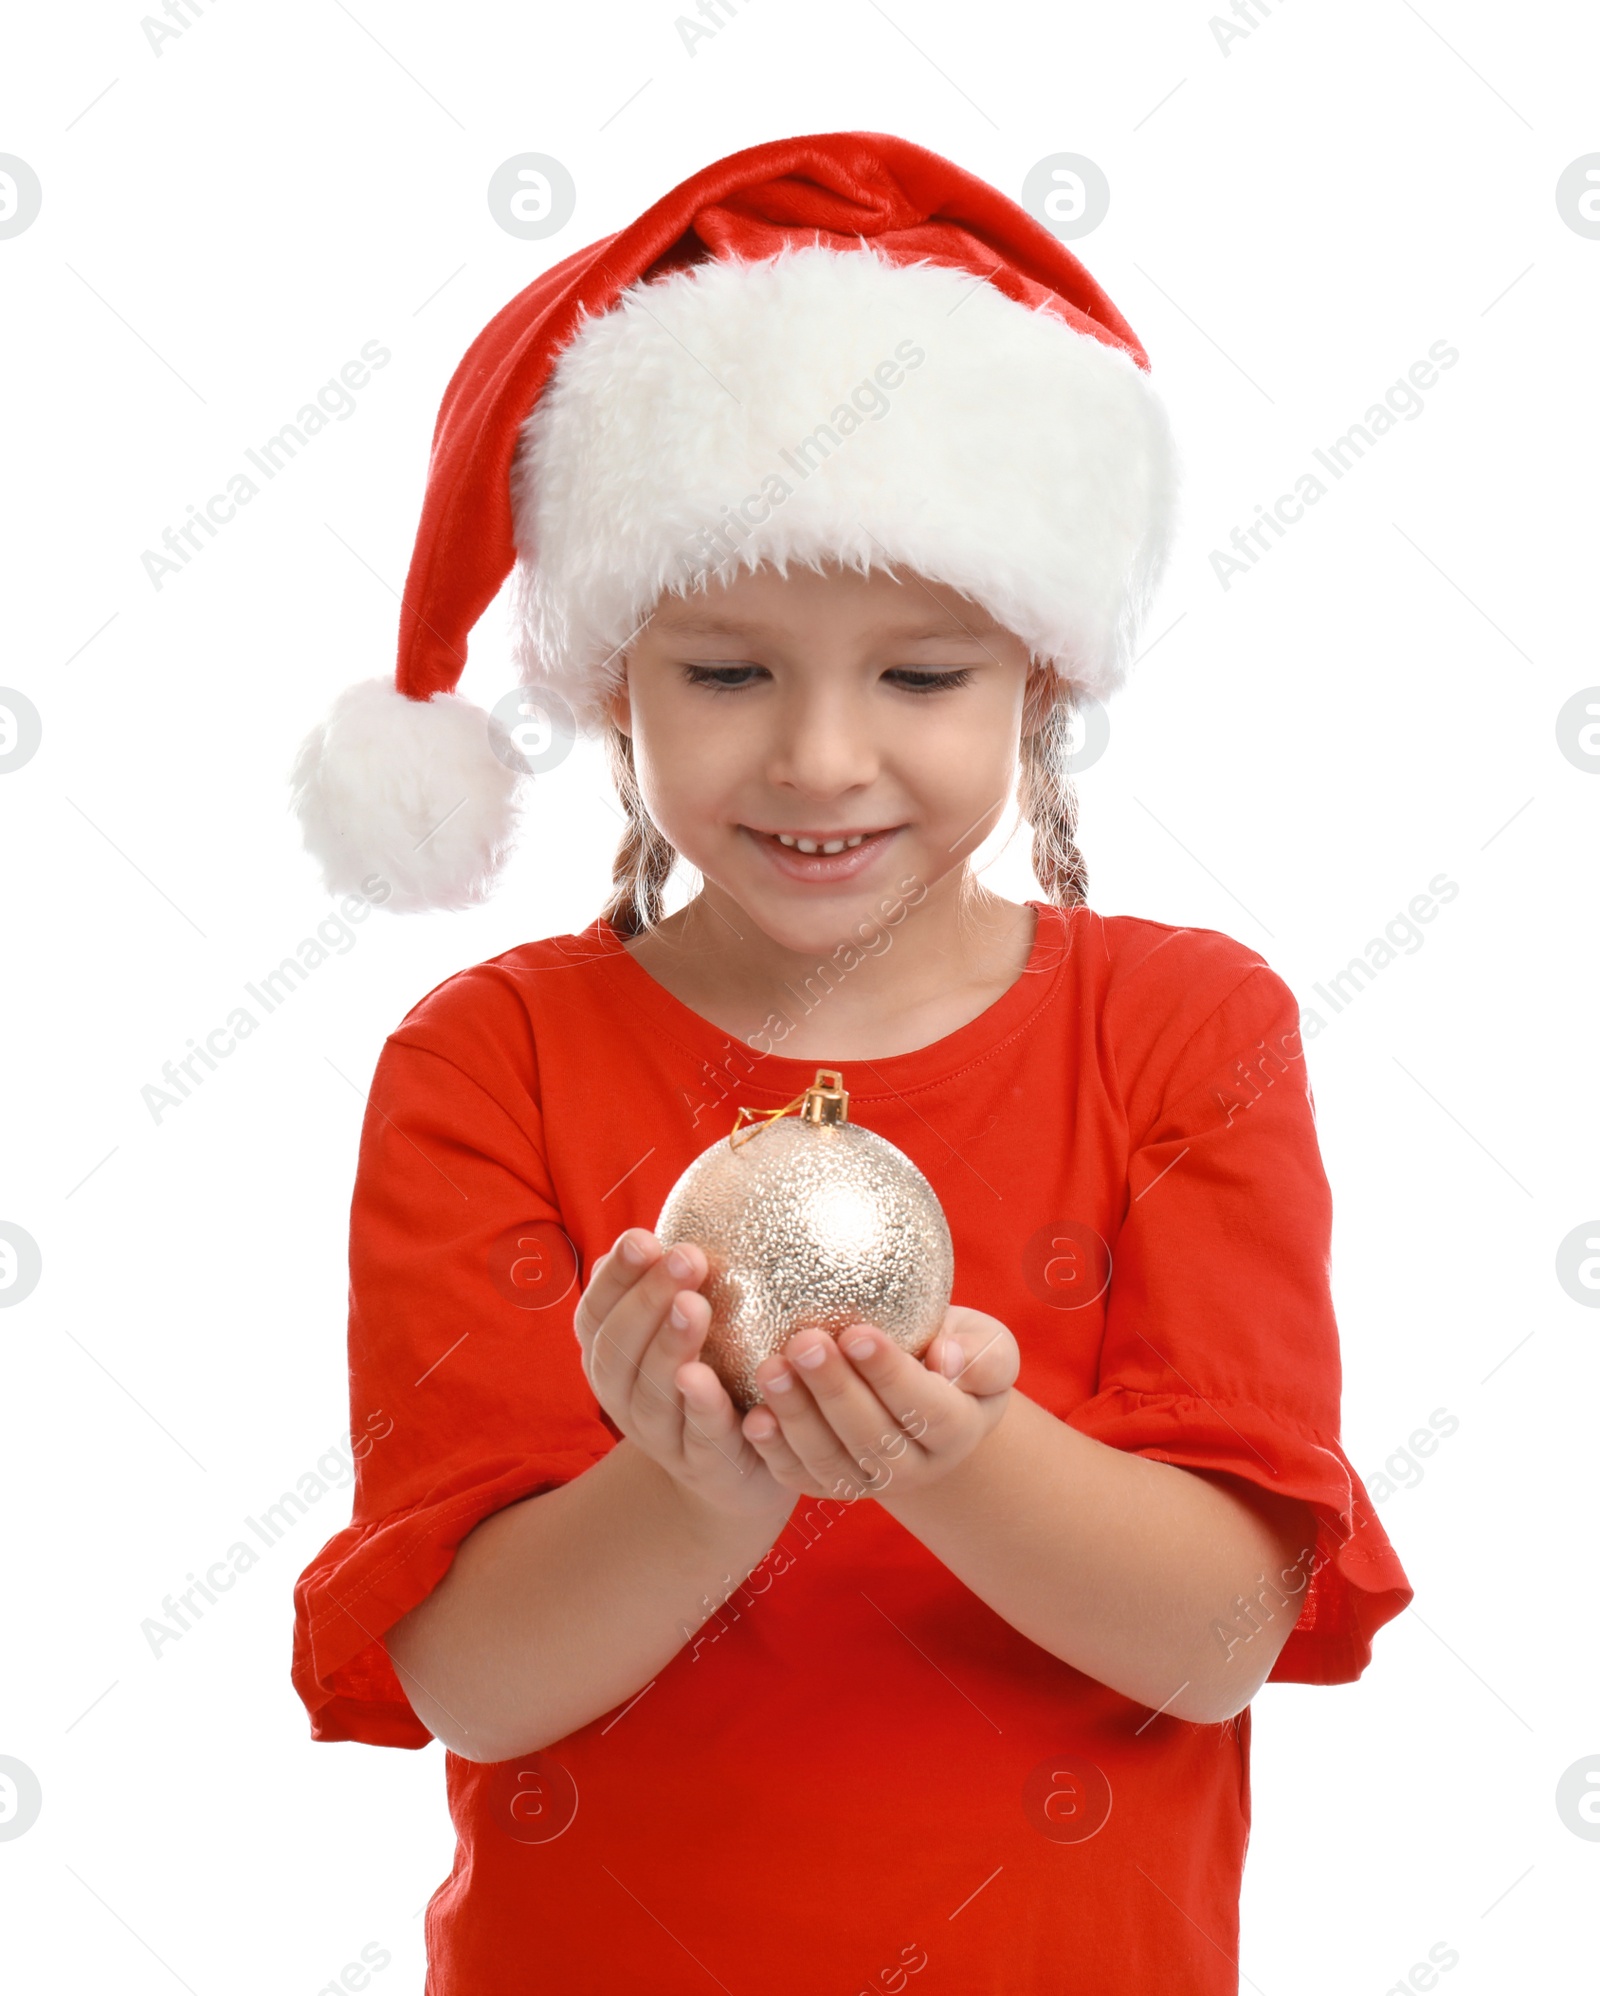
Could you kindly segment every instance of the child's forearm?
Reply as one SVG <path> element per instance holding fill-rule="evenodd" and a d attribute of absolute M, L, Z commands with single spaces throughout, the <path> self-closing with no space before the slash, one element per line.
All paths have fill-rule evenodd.
<path fill-rule="evenodd" d="M 976 1594 L 1013 1626 L 1053 1655 L 1138 1702 L 1200 1724 L 1221 1722 L 1243 1709 L 1263 1683 L 1300 1612 L 1315 1528 L 1309 1506 L 1272 1496 L 1247 1501 L 1202 1475 L 1127 1453 L 1083 1435 L 1014 1389 L 1004 1417 L 970 1456 L 938 1484 L 878 1500 Z M 1281 1571 L 1298 1563 L 1301 1579 L 1295 1589 Z"/>
<path fill-rule="evenodd" d="M 540 1749 L 631 1697 L 662 1668 L 764 1556 L 783 1527 L 790 1505 L 753 1518 L 726 1514 L 705 1505 L 626 1438 L 587 1471 L 555 1490 L 521 1501 L 487 1518 L 463 1541 L 449 1572 L 429 1597 L 391 1629 L 385 1642 L 417 1717 L 452 1751 L 472 1761 L 501 1761 Z"/>

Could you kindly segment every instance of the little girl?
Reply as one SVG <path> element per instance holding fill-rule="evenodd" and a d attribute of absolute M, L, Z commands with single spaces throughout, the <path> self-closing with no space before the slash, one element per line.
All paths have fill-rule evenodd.
<path fill-rule="evenodd" d="M 458 1858 L 427 1913 L 430 1996 L 948 1991 L 953 1996 L 1218 1996 L 1235 1991 L 1252 1698 L 1264 1681 L 1350 1682 L 1412 1590 L 1339 1443 L 1339 1358 L 1328 1284 L 1330 1211 L 1292 993 L 1258 955 L 1224 935 L 1090 910 L 1065 765 L 1073 700 L 1118 684 L 1171 541 L 1173 452 L 1138 340 L 1076 258 L 1010 200 L 904 140 L 853 133 L 766 144 L 717 163 L 514 299 L 472 346 L 445 395 L 404 607 L 398 680 L 353 688 L 304 747 L 295 780 L 306 835 L 336 893 L 378 872 L 398 909 L 467 905 L 487 892 L 513 831 L 518 755 L 455 691 L 471 627 L 516 562 L 518 639 L 531 701 L 604 736 L 628 822 L 606 911 L 581 933 L 526 944 L 447 980 L 413 1009 L 382 1049 L 362 1137 L 350 1235 L 354 1516 L 300 1578 L 294 1675 L 318 1739 L 444 1747 Z M 672 1183 L 745 1109 L 781 1111 L 826 1065 L 842 1071 L 853 1117 L 909 1154 L 941 1199 L 955 1245 L 955 1304 L 917 1359 L 872 1326 L 798 1333 L 757 1371 L 762 1398 L 742 1415 L 705 1362 L 707 1254 L 651 1231 Z M 967 862 L 1016 795 L 1044 898 L 1016 905 L 981 888 Z M 681 856 L 700 890 L 663 920 L 662 890 Z"/>

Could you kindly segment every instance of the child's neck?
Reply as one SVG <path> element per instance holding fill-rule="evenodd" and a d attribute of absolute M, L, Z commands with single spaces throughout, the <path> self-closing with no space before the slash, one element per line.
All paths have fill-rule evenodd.
<path fill-rule="evenodd" d="M 939 885 L 866 947 L 796 950 L 773 941 L 714 884 L 651 932 L 632 939 L 625 945 L 644 970 L 682 1003 L 730 1035 L 773 1054 L 822 1063 L 889 1058 L 944 1039 L 994 1004 L 1022 974 L 1030 955 L 1037 922 L 1036 910 L 978 889 L 962 909 L 957 879 Z"/>

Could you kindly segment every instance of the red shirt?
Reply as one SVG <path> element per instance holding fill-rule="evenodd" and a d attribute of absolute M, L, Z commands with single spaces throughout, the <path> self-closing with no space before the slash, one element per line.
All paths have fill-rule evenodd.
<path fill-rule="evenodd" d="M 683 1167 L 732 1127 L 736 1107 L 779 1108 L 828 1064 L 842 1067 L 853 1116 L 912 1157 L 941 1198 L 955 1245 L 955 1299 L 1007 1322 L 1022 1348 L 1020 1389 L 1075 1428 L 1124 1451 L 1236 1476 L 1315 1506 L 1319 1543 L 1238 1615 L 1218 1606 L 1217 1640 L 1242 1645 L 1269 1614 L 1298 1616 L 1272 1679 L 1335 1684 L 1361 1675 L 1375 1630 L 1405 1607 L 1412 1589 L 1339 1442 L 1340 1363 L 1328 1281 L 1330 1206 L 1292 992 L 1258 956 L 1226 935 L 1041 903 L 1025 974 L 981 1015 L 933 1045 L 886 1059 L 832 1063 L 755 1054 L 669 995 L 605 926 L 525 945 L 445 981 L 412 1011 L 382 1049 L 362 1136 L 350 1239 L 354 1514 L 298 1582 L 294 1679 L 319 1739 L 425 1745 L 381 1637 L 440 1581 L 462 1539 L 489 1513 L 582 1473 L 618 1440 L 585 1382 L 571 1316 L 594 1263 L 626 1226 L 652 1226 Z M 489 1767 L 445 1756 L 457 1860 L 428 1910 L 429 1996 L 610 1996 L 630 1987 L 658 1996 L 852 1996 L 858 1991 L 1234 1996 L 1240 1880 L 1249 1824 L 1249 1712 L 1216 1726 L 1156 1714 L 1070 1667 L 1011 1628 L 872 1500 L 801 1502 L 765 1562 L 639 1695 L 523 1760 Z"/>

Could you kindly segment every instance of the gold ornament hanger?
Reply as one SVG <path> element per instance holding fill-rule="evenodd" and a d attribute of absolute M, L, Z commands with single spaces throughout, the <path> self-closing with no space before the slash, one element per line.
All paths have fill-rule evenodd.
<path fill-rule="evenodd" d="M 801 1120 L 816 1125 L 834 1125 L 848 1123 L 848 1093 L 843 1086 L 842 1071 L 818 1068 L 813 1083 L 780 1109 L 768 1112 L 739 1107 L 729 1138 L 730 1149 L 736 1149 L 780 1118 L 799 1108 Z M 751 1127 L 742 1127 L 747 1117 L 751 1120 Z"/>

